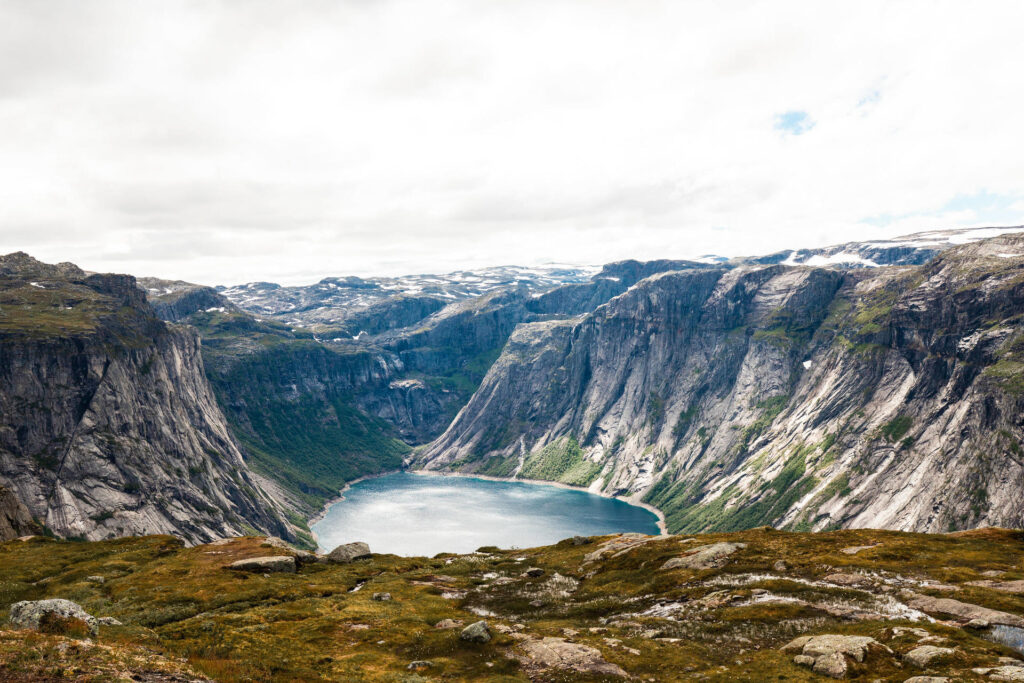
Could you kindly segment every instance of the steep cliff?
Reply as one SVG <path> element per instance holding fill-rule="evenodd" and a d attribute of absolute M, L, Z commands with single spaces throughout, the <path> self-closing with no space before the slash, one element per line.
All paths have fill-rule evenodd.
<path fill-rule="evenodd" d="M 252 531 L 295 537 L 274 500 L 260 490 L 243 461 L 205 377 L 198 336 L 191 329 L 166 325 L 157 318 L 132 276 L 87 275 L 70 264 L 49 267 L 21 254 L 0 257 L 0 484 L 9 488 L 37 519 L 59 535 L 97 539 L 129 534 L 173 533 L 192 543 Z"/>
<path fill-rule="evenodd" d="M 412 459 L 417 466 L 557 480 L 607 492 L 639 496 L 663 508 L 671 530 L 725 530 L 768 524 L 814 529 L 869 526 L 936 531 L 984 525 L 1024 526 L 1024 453 L 1022 447 L 1024 237 L 1011 235 L 949 249 L 924 266 L 845 270 L 775 265 L 677 271 L 650 276 L 590 314 L 520 325 L 474 396 L 446 432 Z"/>
<path fill-rule="evenodd" d="M 40 530 L 39 526 L 32 518 L 27 508 L 20 502 L 12 491 L 0 485 L 0 542 L 27 535 L 35 534 Z"/>

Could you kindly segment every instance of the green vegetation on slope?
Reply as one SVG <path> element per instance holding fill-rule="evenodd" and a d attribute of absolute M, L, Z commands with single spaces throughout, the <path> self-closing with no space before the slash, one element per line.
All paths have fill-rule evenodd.
<path fill-rule="evenodd" d="M 587 486 L 594 480 L 601 470 L 601 465 L 584 459 L 582 450 L 574 435 L 561 438 L 528 456 L 520 473 L 521 478 L 555 481 L 576 486 Z"/>

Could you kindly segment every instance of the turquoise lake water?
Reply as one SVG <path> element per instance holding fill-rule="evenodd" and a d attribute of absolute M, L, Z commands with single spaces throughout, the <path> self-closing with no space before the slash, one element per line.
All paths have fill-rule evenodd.
<path fill-rule="evenodd" d="M 471 552 L 482 546 L 492 545 L 504 548 L 523 548 L 549 544 L 576 535 L 595 535 L 622 532 L 658 533 L 657 517 L 650 511 L 624 502 L 579 491 L 538 484 L 433 475 L 417 475 L 402 472 L 358 482 L 345 492 L 344 499 L 332 505 L 323 519 L 311 526 L 319 540 L 321 550 L 326 552 L 345 542 L 366 541 L 374 553 L 391 553 L 406 556 L 431 556 L 441 552 Z"/>

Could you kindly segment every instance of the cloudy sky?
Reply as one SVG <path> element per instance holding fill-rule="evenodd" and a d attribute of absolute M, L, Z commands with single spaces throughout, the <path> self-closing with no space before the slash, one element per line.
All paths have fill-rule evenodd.
<path fill-rule="evenodd" d="M 545 262 L 600 263 L 618 259 L 749 254 L 945 227 L 1024 224 L 1024 47 L 1024 2 L 792 2 L 541 0 L 153 1 L 0 0 L 0 253 L 22 249 L 47 261 L 75 260 L 85 268 L 230 284 L 258 279 L 301 284 L 328 275 L 439 272 L 472 266 Z"/>

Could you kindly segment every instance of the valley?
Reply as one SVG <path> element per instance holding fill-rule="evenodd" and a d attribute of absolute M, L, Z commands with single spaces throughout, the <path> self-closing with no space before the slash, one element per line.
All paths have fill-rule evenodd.
<path fill-rule="evenodd" d="M 39 600 L 70 600 L 81 606 L 23 630 L 0 630 L 0 674 L 14 680 L 471 680 L 912 680 L 913 675 L 952 675 L 954 680 L 1022 680 L 1024 549 L 1018 528 L 1024 527 L 1024 336 L 1024 236 L 1019 228 L 945 232 L 747 258 L 612 263 L 599 269 L 558 267 L 373 280 L 335 277 L 305 288 L 256 283 L 231 288 L 86 272 L 71 263 L 45 264 L 21 252 L 0 257 L 0 618 L 16 621 Z"/>

